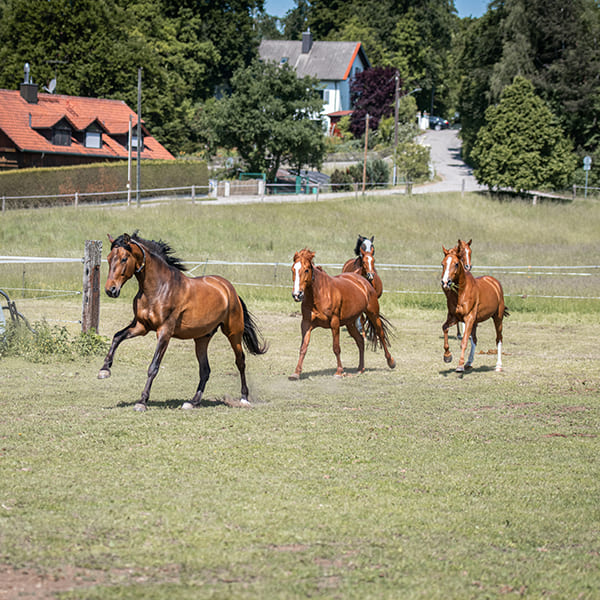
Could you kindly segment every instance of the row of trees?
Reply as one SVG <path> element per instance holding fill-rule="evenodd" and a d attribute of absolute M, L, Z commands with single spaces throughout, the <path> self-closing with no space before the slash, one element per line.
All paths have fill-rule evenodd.
<path fill-rule="evenodd" d="M 283 160 L 298 164 L 318 164 L 324 148 L 319 128 L 311 118 L 320 111 L 313 80 L 298 82 L 290 69 L 273 69 L 256 61 L 259 39 L 281 37 L 297 40 L 308 26 L 317 40 L 362 40 L 371 63 L 379 69 L 356 80 L 355 86 L 369 86 L 369 79 L 379 78 L 379 97 L 368 97 L 362 88 L 354 95 L 360 99 L 351 129 L 359 137 L 364 125 L 361 110 L 375 116 L 370 127 L 389 123 L 395 74 L 399 74 L 403 91 L 421 88 L 415 97 L 419 109 L 452 118 L 459 115 L 466 158 L 472 162 L 483 182 L 493 186 L 507 185 L 505 177 L 492 177 L 489 154 L 508 112 L 499 108 L 508 89 L 517 86 L 511 96 L 511 122 L 545 131 L 550 124 L 549 146 L 575 156 L 592 155 L 596 164 L 600 110 L 600 9 L 594 0 L 492 0 L 485 15 L 478 19 L 458 19 L 453 0 L 364 0 L 358 4 L 350 0 L 296 0 L 296 6 L 280 21 L 264 12 L 263 0 L 55 0 L 0 0 L 0 87 L 14 89 L 22 78 L 24 62 L 30 63 L 34 80 L 42 86 L 57 78 L 57 93 L 120 98 L 135 107 L 138 65 L 144 68 L 143 116 L 154 134 L 174 153 L 213 152 L 218 146 L 237 147 L 249 169 L 273 172 Z M 554 185 L 567 179 L 556 174 L 537 183 Z M 503 175 L 506 161 L 493 162 Z M 564 171 L 575 163 L 560 158 Z M 526 130 L 524 137 L 540 139 Z M 517 75 L 531 85 L 527 88 Z"/>

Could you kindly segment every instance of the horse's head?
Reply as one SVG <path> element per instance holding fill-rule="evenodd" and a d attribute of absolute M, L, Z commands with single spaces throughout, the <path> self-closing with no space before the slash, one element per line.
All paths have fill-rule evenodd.
<path fill-rule="evenodd" d="M 460 259 L 463 263 L 464 267 L 467 271 L 471 271 L 471 247 L 472 239 L 467 242 L 459 239 L 456 247 L 458 255 Z"/>
<path fill-rule="evenodd" d="M 372 242 L 373 238 L 370 240 L 365 238 L 360 246 L 359 250 L 362 266 L 362 273 L 368 281 L 373 281 L 375 274 L 374 251 L 374 247 Z"/>
<path fill-rule="evenodd" d="M 449 250 L 442 246 L 444 253 L 444 258 L 442 262 L 442 266 L 443 270 L 441 282 L 443 289 L 450 290 L 453 286 L 457 277 L 460 266 L 462 264 L 456 247 Z"/>
<path fill-rule="evenodd" d="M 145 252 L 141 245 L 140 245 L 127 234 L 124 234 L 115 239 L 108 235 L 109 240 L 111 243 L 111 250 L 107 258 L 109 266 L 109 271 L 105 287 L 105 292 L 109 297 L 116 298 L 119 296 L 121 289 L 125 282 L 131 278 L 134 274 L 140 272 L 145 264 Z M 136 253 L 140 255 L 136 257 Z"/>
<path fill-rule="evenodd" d="M 303 300 L 306 287 L 311 284 L 313 276 L 313 261 L 315 253 L 306 248 L 295 253 L 292 268 L 292 274 L 293 288 L 292 295 L 295 301 L 299 302 Z"/>

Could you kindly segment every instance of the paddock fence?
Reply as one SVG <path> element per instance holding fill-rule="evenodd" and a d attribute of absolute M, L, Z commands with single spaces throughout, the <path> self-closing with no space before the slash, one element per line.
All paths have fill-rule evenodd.
<path fill-rule="evenodd" d="M 107 271 L 107 262 L 101 263 L 101 242 L 93 242 L 82 258 L 9 256 L 0 256 L 0 286 L 12 299 L 45 300 L 80 298 L 82 305 L 81 329 L 97 328 L 100 298 Z M 575 301 L 584 300 L 600 301 L 600 265 L 474 265 L 472 271 L 475 276 L 490 274 L 502 281 L 508 304 L 511 297 L 540 298 Z M 286 294 L 291 288 L 291 257 L 287 260 L 273 262 L 229 261 L 208 259 L 184 262 L 191 277 L 217 273 L 228 279 L 238 288 L 263 288 L 277 295 Z M 389 263 L 377 263 L 377 269 L 384 283 L 384 294 L 410 296 L 439 296 L 443 295 L 440 285 L 441 269 L 440 265 Z M 341 273 L 342 263 L 319 263 L 330 275 Z M 60 322 L 60 315 L 55 316 Z"/>

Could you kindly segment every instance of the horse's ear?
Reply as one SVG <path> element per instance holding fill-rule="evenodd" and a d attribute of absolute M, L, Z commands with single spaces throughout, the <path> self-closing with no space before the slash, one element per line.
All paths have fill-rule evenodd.
<path fill-rule="evenodd" d="M 470 248 L 472 241 L 472 240 L 471 238 L 467 244 Z"/>
<path fill-rule="evenodd" d="M 448 251 L 442 244 L 442 248 L 445 255 L 447 255 L 449 253 L 449 249 Z"/>
<path fill-rule="evenodd" d="M 123 239 L 124 243 L 128 244 L 129 243 L 131 238 L 130 238 L 129 234 L 125 233 L 123 235 Z"/>
<path fill-rule="evenodd" d="M 113 244 L 115 240 L 114 239 L 110 234 L 107 234 L 107 236 L 111 245 Z"/>
<path fill-rule="evenodd" d="M 370 239 L 371 243 L 374 243 L 374 234 Z"/>

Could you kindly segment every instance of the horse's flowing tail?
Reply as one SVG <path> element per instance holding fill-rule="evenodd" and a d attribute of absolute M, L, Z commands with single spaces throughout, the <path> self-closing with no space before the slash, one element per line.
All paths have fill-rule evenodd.
<path fill-rule="evenodd" d="M 502 316 L 505 317 L 509 317 L 510 315 L 510 314 L 507 308 L 505 306 L 504 311 Z"/>
<path fill-rule="evenodd" d="M 367 322 L 365 325 L 366 342 L 371 345 L 373 351 L 377 350 L 378 346 L 382 346 L 381 341 L 378 337 L 375 326 L 369 317 L 367 316 Z M 389 348 L 391 345 L 390 340 L 390 336 L 393 332 L 393 326 L 387 318 L 385 318 L 380 312 L 379 317 L 382 324 L 384 342 Z"/>
<path fill-rule="evenodd" d="M 256 355 L 260 355 L 266 353 L 268 346 L 259 330 L 254 317 L 247 308 L 242 298 L 238 296 L 243 310 L 244 323 L 243 342 L 244 346 L 249 353 Z"/>

